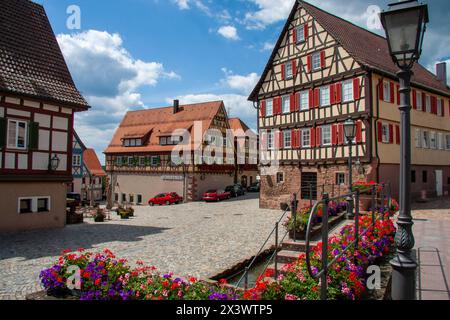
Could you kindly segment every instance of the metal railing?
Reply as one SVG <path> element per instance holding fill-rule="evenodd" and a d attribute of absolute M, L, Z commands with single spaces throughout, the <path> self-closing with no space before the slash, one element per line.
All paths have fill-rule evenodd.
<path fill-rule="evenodd" d="M 359 190 L 337 197 L 331 198 L 325 193 L 322 200 L 317 202 L 313 207 L 311 211 L 307 226 L 306 237 L 306 262 L 309 275 L 316 280 L 320 279 L 320 283 L 321 291 L 320 296 L 321 300 L 327 300 L 327 280 L 328 270 L 347 252 L 352 248 L 355 252 L 358 249 L 360 237 L 364 236 L 367 233 L 374 227 L 377 221 L 376 212 L 378 213 L 380 220 L 384 219 L 384 212 L 386 200 L 389 207 L 391 203 L 391 188 L 390 184 L 376 185 L 372 187 L 372 224 L 361 233 L 359 224 L 360 208 L 359 203 L 361 190 Z M 344 198 L 354 199 L 355 227 L 354 241 L 352 242 L 328 263 L 328 244 L 329 236 L 328 221 L 329 217 L 328 214 L 329 202 Z M 314 273 L 312 269 L 311 260 L 311 241 L 310 236 L 314 214 L 321 205 L 323 206 L 322 233 L 322 269 Z M 377 202 L 379 193 L 381 206 L 379 207 Z"/>

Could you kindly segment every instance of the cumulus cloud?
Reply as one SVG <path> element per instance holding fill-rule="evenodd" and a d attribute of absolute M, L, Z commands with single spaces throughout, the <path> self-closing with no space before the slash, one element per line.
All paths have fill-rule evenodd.
<path fill-rule="evenodd" d="M 270 51 L 274 49 L 275 45 L 275 43 L 269 42 L 265 42 L 262 47 L 262 51 Z"/>
<path fill-rule="evenodd" d="M 189 9 L 189 5 L 188 2 L 190 1 L 186 0 L 173 0 L 178 6 L 180 10 L 185 10 Z"/>
<path fill-rule="evenodd" d="M 238 35 L 237 30 L 234 26 L 223 26 L 218 29 L 218 33 L 225 38 L 231 40 L 238 40 L 240 39 Z"/>
<path fill-rule="evenodd" d="M 104 150 L 110 141 L 112 134 L 106 134 L 114 131 L 124 115 L 128 110 L 141 108 L 145 107 L 139 92 L 140 87 L 156 86 L 161 79 L 176 79 L 180 77 L 175 73 L 166 71 L 162 63 L 158 62 L 149 62 L 136 59 L 124 48 L 121 36 L 116 33 L 112 34 L 105 31 L 90 30 L 76 34 L 59 34 L 57 38 L 62 51 L 77 86 L 92 107 L 90 111 L 76 115 L 75 128 L 88 145 L 94 147 L 99 154 Z"/>
<path fill-rule="evenodd" d="M 244 94 L 249 95 L 256 85 L 259 79 L 258 73 L 251 73 L 247 75 L 237 75 L 230 71 L 225 68 L 221 69 L 225 74 L 226 78 L 223 80 L 229 88 L 234 89 Z"/>
<path fill-rule="evenodd" d="M 246 12 L 245 19 L 248 29 L 264 29 L 268 25 L 286 19 L 288 15 L 294 4 L 295 0 L 249 0 L 256 5 L 258 9 L 252 12 Z"/>

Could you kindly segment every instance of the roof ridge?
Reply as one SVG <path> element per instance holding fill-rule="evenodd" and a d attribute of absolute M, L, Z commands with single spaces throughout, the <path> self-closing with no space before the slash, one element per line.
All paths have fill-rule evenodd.
<path fill-rule="evenodd" d="M 152 107 L 144 109 L 138 110 L 133 110 L 127 111 L 127 113 L 142 112 L 147 112 L 156 110 L 169 109 L 173 108 L 173 106 L 165 106 L 163 107 L 156 107 L 152 108 Z M 203 102 L 198 103 L 182 104 L 179 105 L 179 107 L 190 107 L 196 105 L 202 105 L 216 103 L 223 103 L 223 100 L 217 100 L 213 101 Z"/>

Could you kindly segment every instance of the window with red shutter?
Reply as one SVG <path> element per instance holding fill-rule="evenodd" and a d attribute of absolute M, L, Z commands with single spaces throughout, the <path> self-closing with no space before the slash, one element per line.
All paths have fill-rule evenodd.
<path fill-rule="evenodd" d="M 396 85 L 397 95 L 397 105 L 400 105 L 400 85 Z"/>
<path fill-rule="evenodd" d="M 336 102 L 336 86 L 335 84 L 331 84 L 330 87 L 330 101 L 331 105 L 334 105 Z"/>
<path fill-rule="evenodd" d="M 325 68 L 325 51 L 321 51 L 320 53 L 321 67 L 321 68 Z"/>
<path fill-rule="evenodd" d="M 339 145 L 343 145 L 344 143 L 344 126 L 343 124 L 339 124 L 338 129 L 338 143 Z"/>
<path fill-rule="evenodd" d="M 317 108 L 320 106 L 320 88 L 315 88 L 314 91 L 314 107 Z"/>
<path fill-rule="evenodd" d="M 293 31 L 293 43 L 296 44 L 297 42 L 297 28 L 294 28 Z"/>
<path fill-rule="evenodd" d="M 380 81 L 379 86 L 379 98 L 382 102 L 384 99 L 384 86 L 383 81 Z"/>
<path fill-rule="evenodd" d="M 292 62 L 292 74 L 294 79 L 296 78 L 297 72 L 297 64 L 295 58 Z"/>
<path fill-rule="evenodd" d="M 300 93 L 296 93 L 295 96 L 295 111 L 298 111 L 296 112 L 300 111 Z"/>
<path fill-rule="evenodd" d="M 317 127 L 316 130 L 316 146 L 321 146 L 322 144 L 322 129 L 321 127 Z"/>
<path fill-rule="evenodd" d="M 307 64 L 308 72 L 311 72 L 312 70 L 312 55 L 308 55 L 307 60 Z"/>
<path fill-rule="evenodd" d="M 359 78 L 355 78 L 353 81 L 354 99 L 355 100 L 359 100 L 361 96 L 360 92 L 361 90 L 360 84 L 360 80 Z"/>
<path fill-rule="evenodd" d="M 304 37 L 306 41 L 309 35 L 309 28 L 308 24 L 305 24 L 304 27 Z"/>
<path fill-rule="evenodd" d="M 315 128 L 311 128 L 310 138 L 311 142 L 310 141 L 311 145 L 312 148 L 316 147 L 316 130 Z"/>
<path fill-rule="evenodd" d="M 295 93 L 294 93 L 290 95 L 290 110 L 291 112 L 295 112 L 296 110 L 296 104 Z"/>
<path fill-rule="evenodd" d="M 399 125 L 396 125 L 396 141 L 397 145 L 400 145 L 401 144 L 400 129 Z"/>
<path fill-rule="evenodd" d="M 332 143 L 333 145 L 337 145 L 338 143 L 338 125 L 333 125 L 332 128 Z"/>
<path fill-rule="evenodd" d="M 285 66 L 283 63 L 281 66 L 281 79 L 284 80 L 285 80 Z"/>
<path fill-rule="evenodd" d="M 391 123 L 389 126 L 389 143 L 392 144 L 393 144 L 394 140 L 394 133 L 393 126 Z"/>
<path fill-rule="evenodd" d="M 392 103 L 395 103 L 395 89 L 394 82 L 390 82 L 390 100 L 391 98 L 390 102 Z"/>
<path fill-rule="evenodd" d="M 313 89 L 310 89 L 309 92 L 309 108 L 312 109 L 314 108 L 314 100 Z"/>
<path fill-rule="evenodd" d="M 378 133 L 377 131 L 378 137 L 378 142 L 382 143 L 383 141 L 383 126 L 382 122 L 378 122 L 377 129 Z"/>
<path fill-rule="evenodd" d="M 267 101 L 263 100 L 261 102 L 261 117 L 266 117 L 266 102 Z"/>
<path fill-rule="evenodd" d="M 342 101 L 342 83 L 340 82 L 336 84 L 336 101 L 334 101 L 338 104 L 340 104 Z"/>
<path fill-rule="evenodd" d="M 417 110 L 417 91 L 413 89 L 412 92 L 412 101 L 413 109 Z"/>
<path fill-rule="evenodd" d="M 362 143 L 362 137 L 363 139 L 362 130 L 362 121 L 357 121 L 356 124 L 356 143 Z"/>

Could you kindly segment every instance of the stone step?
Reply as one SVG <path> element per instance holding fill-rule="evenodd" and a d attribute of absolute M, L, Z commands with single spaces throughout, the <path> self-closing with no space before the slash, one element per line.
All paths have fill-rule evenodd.
<path fill-rule="evenodd" d="M 283 270 L 282 272 L 283 267 L 284 267 L 288 264 L 282 263 L 278 263 L 277 267 L 278 271 L 278 274 L 284 274 Z M 273 262 L 272 265 L 271 263 L 267 269 L 268 271 L 275 272 L 275 265 Z"/>
<path fill-rule="evenodd" d="M 298 260 L 301 253 L 297 251 L 283 250 L 278 253 L 277 260 L 278 263 L 292 263 L 297 261 Z"/>
<path fill-rule="evenodd" d="M 282 250 L 294 251 L 301 252 L 305 252 L 306 250 L 306 242 L 304 241 L 298 241 L 288 240 L 282 243 Z M 311 241 L 310 244 L 311 246 L 315 246 L 317 243 L 317 241 Z"/>

